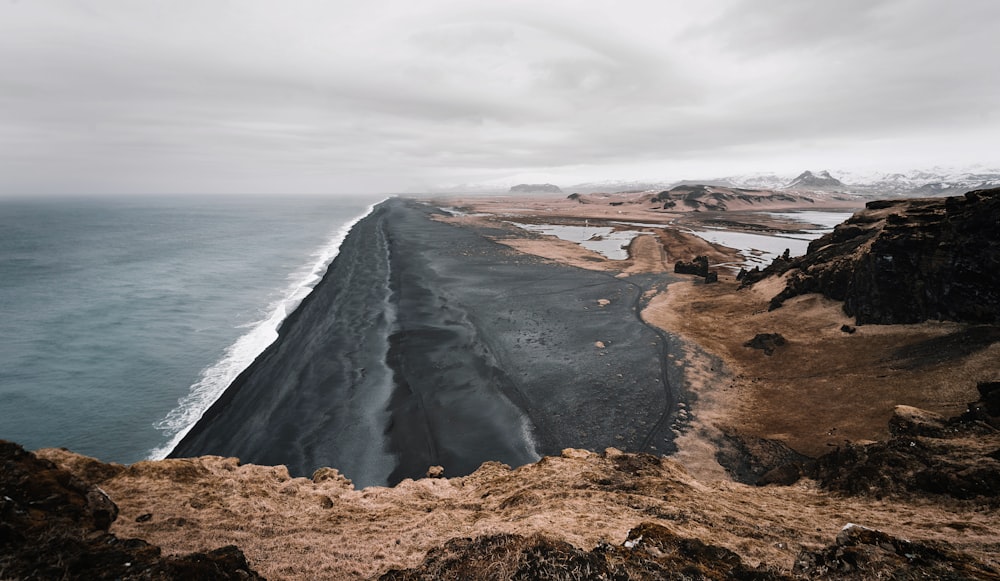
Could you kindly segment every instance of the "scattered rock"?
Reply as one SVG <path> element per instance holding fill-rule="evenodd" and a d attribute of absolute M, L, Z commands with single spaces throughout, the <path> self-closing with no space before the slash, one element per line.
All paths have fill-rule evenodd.
<path fill-rule="evenodd" d="M 780 333 L 759 333 L 752 339 L 743 344 L 745 347 L 763 350 L 765 354 L 769 356 L 773 354 L 777 348 L 786 344 L 786 340 Z"/>
<path fill-rule="evenodd" d="M 597 299 L 597 304 L 602 307 L 609 305 L 611 302 L 610 300 L 601 298 L 603 299 Z"/>
<path fill-rule="evenodd" d="M 840 327 L 841 331 L 848 334 L 854 334 L 857 330 L 856 328 L 850 325 L 846 324 L 845 324 Z"/>
<path fill-rule="evenodd" d="M 596 348 L 601 349 L 607 348 L 604 342 L 600 341 L 596 341 L 594 344 Z"/>

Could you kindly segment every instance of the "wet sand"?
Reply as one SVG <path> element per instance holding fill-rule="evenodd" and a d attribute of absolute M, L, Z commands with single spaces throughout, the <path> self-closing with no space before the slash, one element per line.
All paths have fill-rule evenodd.
<path fill-rule="evenodd" d="M 243 373 L 174 450 L 173 457 L 213 454 L 240 457 L 243 462 L 287 465 L 293 475 L 307 475 L 320 466 L 334 466 L 361 486 L 392 483 L 423 475 L 429 466 L 442 465 L 449 476 L 467 474 L 489 459 L 519 466 L 568 447 L 602 450 L 610 445 L 624 450 L 666 453 L 674 450 L 670 427 L 676 396 L 667 386 L 676 370 L 665 365 L 668 336 L 644 324 L 638 317 L 643 291 L 668 279 L 662 274 L 615 278 L 615 273 L 581 269 L 522 254 L 489 238 L 500 233 L 485 226 L 461 226 L 432 219 L 436 207 L 396 198 L 381 205 L 353 229 L 324 279 L 281 328 L 278 339 Z"/>

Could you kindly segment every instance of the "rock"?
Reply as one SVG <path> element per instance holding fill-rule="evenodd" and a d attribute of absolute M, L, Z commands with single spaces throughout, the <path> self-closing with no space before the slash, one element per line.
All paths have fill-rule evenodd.
<path fill-rule="evenodd" d="M 693 274 L 698 276 L 705 277 L 709 274 L 709 262 L 707 256 L 698 256 L 692 262 L 679 261 L 675 263 L 674 273 L 683 274 Z"/>
<path fill-rule="evenodd" d="M 938 414 L 910 406 L 898 405 L 894 408 L 893 416 L 889 419 L 889 431 L 892 436 L 923 436 L 935 438 L 944 437 L 947 429 L 947 422 L 945 418 Z"/>
<path fill-rule="evenodd" d="M 602 349 L 606 348 L 606 344 L 604 342 L 600 341 L 596 341 L 594 344 L 595 348 Z"/>
<path fill-rule="evenodd" d="M 106 531 L 118 515 L 118 508 L 104 491 L 12 443 L 0 440 L 0 570 L 6 579 L 261 579 L 238 548 L 229 546 L 205 553 L 194 553 L 182 556 L 162 556 L 159 548 L 139 539 L 121 539 Z M 85 466 L 82 474 L 89 473 Z"/>
<path fill-rule="evenodd" d="M 821 171 L 815 174 L 808 170 L 806 170 L 784 187 L 791 189 L 824 189 L 842 187 L 845 186 L 841 181 L 831 176 L 828 171 Z"/>
<path fill-rule="evenodd" d="M 853 334 L 858 330 L 854 327 L 850 325 L 845 324 L 840 327 L 841 331 L 848 334 Z"/>
<path fill-rule="evenodd" d="M 778 571 L 765 567 L 751 568 L 734 552 L 726 548 L 679 536 L 656 523 L 642 523 L 631 530 L 621 546 L 602 544 L 590 551 L 579 549 L 568 543 L 537 534 L 529 536 L 501 534 L 449 540 L 444 546 L 429 551 L 422 564 L 414 568 L 402 570 L 391 570 L 379 578 L 383 581 L 493 579 L 675 579 L 725 580 L 738 579 L 765 581 L 791 579 Z"/>
<path fill-rule="evenodd" d="M 705 277 L 705 283 L 708 284 L 714 283 L 718 283 L 718 272 L 709 272 Z"/>
<path fill-rule="evenodd" d="M 546 183 L 547 184 L 519 184 L 511 187 L 509 191 L 511 193 L 562 193 L 562 189 L 555 185 Z"/>
<path fill-rule="evenodd" d="M 1000 430 L 983 420 L 995 420 L 984 412 L 978 401 L 969 406 L 971 411 L 949 421 L 934 413 L 907 406 L 897 406 L 889 423 L 891 436 L 888 441 L 863 444 L 848 443 L 818 458 L 810 467 L 810 475 L 826 488 L 851 494 L 880 497 L 918 493 L 949 496 L 961 499 L 987 498 L 991 502 L 1000 501 L 1000 455 L 992 455 L 1000 446 Z"/>
<path fill-rule="evenodd" d="M 336 468 L 324 467 L 316 470 L 312 476 L 313 483 L 332 482 L 346 489 L 353 489 L 353 485 L 352 481 L 340 473 Z"/>
<path fill-rule="evenodd" d="M 877 579 L 1000 579 L 1000 572 L 966 554 L 957 551 L 944 542 L 911 542 L 881 531 L 849 523 L 839 532 L 834 545 L 813 551 L 804 550 L 796 557 L 792 575 L 801 578 L 830 580 Z"/>
<path fill-rule="evenodd" d="M 727 433 L 719 443 L 716 459 L 733 479 L 741 483 L 762 486 L 770 484 L 791 484 L 798 480 L 806 470 L 805 466 L 813 459 L 797 452 L 779 440 L 755 437 L 742 434 Z"/>
<path fill-rule="evenodd" d="M 767 356 L 772 355 L 777 348 L 786 344 L 785 338 L 780 333 L 759 333 L 750 340 L 743 344 L 745 347 L 763 350 Z"/>
<path fill-rule="evenodd" d="M 788 463 L 769 470 L 759 477 L 755 484 L 759 486 L 766 486 L 770 485 L 787 486 L 791 485 L 799 481 L 804 475 L 802 464 L 796 463 Z"/>
<path fill-rule="evenodd" d="M 830 233 L 810 243 L 806 255 L 786 261 L 777 261 L 757 275 L 744 277 L 742 284 L 747 287 L 768 276 L 787 275 L 785 289 L 771 300 L 771 309 L 778 308 L 790 297 L 816 292 L 843 302 L 844 311 L 856 319 L 857 324 L 894 324 L 941 320 L 991 324 L 1000 322 L 1000 221 L 1000 188 L 968 192 L 965 196 L 868 202 L 864 210 L 838 226 Z"/>
<path fill-rule="evenodd" d="M 443 466 L 436 465 L 429 467 L 426 473 L 426 478 L 444 478 L 444 470 Z"/>

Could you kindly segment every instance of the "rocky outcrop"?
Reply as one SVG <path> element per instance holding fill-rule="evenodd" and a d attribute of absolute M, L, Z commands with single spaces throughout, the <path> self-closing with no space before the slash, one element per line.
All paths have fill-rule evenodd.
<path fill-rule="evenodd" d="M 844 185 L 841 181 L 831 176 L 829 172 L 824 170 L 814 174 L 813 172 L 806 170 L 786 185 L 785 187 L 789 189 L 825 189 L 843 187 Z"/>
<path fill-rule="evenodd" d="M 945 543 L 935 542 L 912 542 L 875 529 L 848 523 L 837 536 L 835 544 L 816 551 L 803 550 L 796 560 L 792 574 L 798 578 L 832 580 L 881 579 L 976 579 L 991 580 L 1000 579 L 1000 572 L 957 551 Z"/>
<path fill-rule="evenodd" d="M 818 458 L 811 470 L 812 476 L 826 488 L 846 493 L 879 497 L 913 493 L 944 495 L 961 499 L 980 499 L 994 505 L 1000 504 L 1000 404 L 1000 382 L 979 383 L 980 400 L 969 405 L 965 413 L 955 418 L 946 419 L 936 414 L 908 406 L 897 406 L 889 425 L 891 437 L 888 441 L 872 443 L 848 443 Z"/>
<path fill-rule="evenodd" d="M 775 350 L 780 347 L 785 345 L 788 341 L 779 333 L 758 333 L 743 345 L 748 348 L 763 350 L 765 354 L 769 356 L 774 354 Z"/>
<path fill-rule="evenodd" d="M 537 535 L 526 537 L 514 534 L 504 534 L 451 540 L 442 547 L 430 551 L 422 564 L 415 568 L 391 571 L 380 577 L 380 581 L 417 581 L 427 579 L 463 581 L 469 579 L 669 579 L 726 580 L 781 580 L 792 579 L 768 567 L 750 568 L 737 554 L 726 548 L 703 543 L 699 539 L 684 538 L 655 523 L 643 523 L 629 531 L 626 542 L 617 546 L 601 545 L 590 551 L 579 549 L 568 543 Z"/>
<path fill-rule="evenodd" d="M 511 187 L 509 191 L 512 193 L 562 193 L 562 189 L 553 184 L 519 184 Z"/>
<path fill-rule="evenodd" d="M 858 324 L 883 324 L 914 323 L 927 320 L 947 320 L 980 323 L 1000 323 L 1000 188 L 970 192 L 959 197 L 868 202 L 865 209 L 837 227 L 830 233 L 810 243 L 807 254 L 788 260 L 779 260 L 759 273 L 749 272 L 742 278 L 745 287 L 770 276 L 786 275 L 786 286 L 771 302 L 771 309 L 778 308 L 787 299 L 807 293 L 820 293 L 830 298 L 844 301 L 844 312 L 856 318 Z"/>
<path fill-rule="evenodd" d="M 0 441 L 0 577 L 15 579 L 262 579 L 251 568 L 242 552 L 232 545 L 212 551 L 181 556 L 162 556 L 160 548 L 139 539 L 121 539 L 107 530 L 118 515 L 118 508 L 103 490 L 80 479 L 10 442 Z"/>
<path fill-rule="evenodd" d="M 675 263 L 674 272 L 680 274 L 691 274 L 703 277 L 707 277 L 709 273 L 709 262 L 707 256 L 699 256 L 690 262 L 682 261 L 678 261 Z"/>

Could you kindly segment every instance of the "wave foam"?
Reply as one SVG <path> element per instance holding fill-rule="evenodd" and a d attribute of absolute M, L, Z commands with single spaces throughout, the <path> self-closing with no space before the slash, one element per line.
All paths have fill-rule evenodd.
<path fill-rule="evenodd" d="M 350 231 L 360 220 L 369 215 L 380 202 L 376 202 L 368 207 L 364 213 L 346 223 L 336 232 L 328 243 L 312 255 L 315 260 L 304 276 L 294 274 L 290 276 L 291 283 L 281 299 L 268 307 L 269 316 L 262 320 L 246 326 L 251 329 L 239 338 L 226 351 L 222 359 L 202 372 L 200 379 L 190 387 L 189 393 L 180 399 L 177 406 L 154 426 L 167 434 L 170 440 L 165 444 L 150 451 L 147 459 L 160 460 L 167 456 L 226 390 L 241 372 L 245 370 L 260 354 L 278 338 L 278 330 L 285 319 L 313 289 L 323 277 L 327 269 L 337 255 L 344 240 Z"/>

